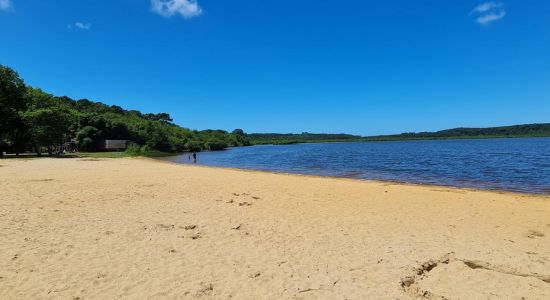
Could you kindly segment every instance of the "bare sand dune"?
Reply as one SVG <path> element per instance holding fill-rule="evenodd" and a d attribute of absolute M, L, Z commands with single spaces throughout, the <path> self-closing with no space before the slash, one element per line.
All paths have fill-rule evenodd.
<path fill-rule="evenodd" d="M 0 294 L 2 299 L 107 299 L 120 298 L 143 299 L 171 298 L 300 299 L 406 299 L 412 298 L 487 299 L 550 299 L 550 197 L 337 179 L 287 175 L 175 165 L 144 159 L 40 159 L 0 161 Z"/>

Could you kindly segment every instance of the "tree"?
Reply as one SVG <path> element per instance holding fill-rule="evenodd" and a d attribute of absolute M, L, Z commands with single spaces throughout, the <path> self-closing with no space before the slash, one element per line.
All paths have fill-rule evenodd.
<path fill-rule="evenodd" d="M 243 136 L 245 135 L 244 131 L 241 129 L 236 129 L 232 131 L 232 134 L 236 135 Z"/>
<path fill-rule="evenodd" d="M 167 124 L 171 124 L 173 121 L 173 120 L 168 113 L 159 113 L 157 114 L 145 114 L 144 117 L 149 120 L 154 121 L 160 121 Z"/>
<path fill-rule="evenodd" d="M 231 134 L 234 141 L 234 145 L 232 146 L 249 146 L 250 144 L 250 142 L 244 131 L 241 129 L 235 129 Z"/>
<path fill-rule="evenodd" d="M 99 150 L 100 141 L 112 139 L 129 140 L 145 149 L 152 149 L 169 152 L 178 152 L 186 150 L 198 151 L 208 149 L 213 150 L 223 149 L 229 146 L 249 145 L 248 136 L 240 128 L 231 133 L 221 130 L 196 131 L 181 127 L 173 123 L 171 116 L 167 113 L 144 114 L 138 111 L 129 111 L 115 105 L 109 105 L 85 99 L 74 100 L 66 96 L 56 97 L 37 88 L 27 87 L 14 70 L 0 65 L 0 152 L 8 148 L 17 153 L 24 151 L 32 146 L 40 154 L 39 147 L 46 147 L 51 155 L 55 147 L 74 138 L 81 149 L 92 151 Z"/>
<path fill-rule="evenodd" d="M 23 137 L 24 127 L 23 129 L 24 123 L 21 121 L 20 112 L 25 110 L 28 104 L 25 96 L 26 88 L 23 81 L 15 71 L 10 68 L 0 65 L 0 156 L 2 155 L 5 148 L 9 145 L 23 143 L 19 139 Z"/>
<path fill-rule="evenodd" d="M 93 150 L 95 145 L 97 144 L 96 138 L 100 132 L 99 131 L 96 127 L 90 126 L 86 126 L 82 128 L 77 132 L 76 137 L 77 143 L 80 149 L 84 150 L 89 151 Z"/>
<path fill-rule="evenodd" d="M 35 110 L 28 111 L 23 113 L 23 117 L 28 127 L 35 149 L 41 146 L 46 147 L 49 155 L 53 155 L 54 148 L 64 143 L 69 132 L 69 125 L 73 120 L 73 115 L 71 111 L 64 107 L 52 107 L 48 108 L 42 108 Z M 40 153 L 39 149 L 36 153 Z"/>
<path fill-rule="evenodd" d="M 28 99 L 28 103 L 29 109 L 33 109 L 46 108 L 54 106 L 58 106 L 64 104 L 57 99 L 52 95 L 45 92 L 40 89 L 29 87 L 26 90 L 26 98 Z"/>

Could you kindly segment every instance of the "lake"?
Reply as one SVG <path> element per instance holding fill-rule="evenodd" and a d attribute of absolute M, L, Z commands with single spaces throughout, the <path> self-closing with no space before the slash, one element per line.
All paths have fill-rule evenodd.
<path fill-rule="evenodd" d="M 426 184 L 545 194 L 550 194 L 550 138 L 519 138 L 513 139 L 434 140 L 426 141 L 373 142 L 300 144 L 276 146 L 272 145 L 232 148 L 227 151 L 198 153 L 198 164 L 203 165 L 291 173 L 404 182 L 409 183 Z M 184 154 L 162 159 L 177 163 L 192 163 L 189 159 L 189 154 Z"/>

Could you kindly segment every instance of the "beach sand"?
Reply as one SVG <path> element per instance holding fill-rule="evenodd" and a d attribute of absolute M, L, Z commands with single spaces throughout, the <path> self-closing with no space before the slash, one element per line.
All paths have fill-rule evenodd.
<path fill-rule="evenodd" d="M 310 299 L 408 299 L 412 298 L 485 299 L 550 299 L 550 197 L 438 187 L 266 173 L 170 164 L 148 159 L 46 159 L 0 160 L 0 294 L 2 299 L 155 299 L 159 298 Z"/>

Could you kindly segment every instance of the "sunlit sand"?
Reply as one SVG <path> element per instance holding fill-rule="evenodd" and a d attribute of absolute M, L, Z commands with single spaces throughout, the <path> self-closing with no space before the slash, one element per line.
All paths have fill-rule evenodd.
<path fill-rule="evenodd" d="M 307 299 L 353 299 L 439 297 L 468 299 L 505 298 L 550 299 L 550 197 L 542 196 L 314 177 L 177 165 L 145 159 L 48 159 L 16 160 L 0 160 L 0 294 L 2 299 L 63 299 L 164 298 Z"/>

